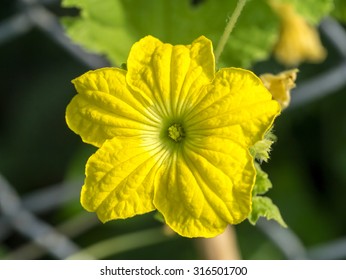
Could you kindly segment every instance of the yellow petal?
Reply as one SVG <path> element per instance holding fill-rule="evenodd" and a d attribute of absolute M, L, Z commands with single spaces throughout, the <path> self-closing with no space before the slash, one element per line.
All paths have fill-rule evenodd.
<path fill-rule="evenodd" d="M 281 72 L 275 75 L 268 73 L 260 75 L 260 77 L 264 85 L 270 92 L 275 100 L 278 101 L 282 108 L 283 109 L 287 108 L 290 102 L 291 97 L 290 92 L 296 85 L 295 82 L 297 75 L 298 69 L 293 69 Z"/>
<path fill-rule="evenodd" d="M 320 63 L 326 58 L 326 51 L 321 42 L 316 28 L 312 26 L 301 16 L 293 9 L 292 5 L 285 3 L 279 3 L 276 1 L 270 1 L 271 5 L 281 19 L 281 30 L 279 38 L 274 50 L 275 57 L 281 63 L 290 67 L 295 66 L 303 62 Z"/>
<path fill-rule="evenodd" d="M 215 65 L 211 41 L 204 37 L 200 37 L 191 44 L 186 46 L 182 45 L 173 46 L 169 44 L 164 44 L 154 37 L 147 36 L 132 46 L 127 63 L 128 67 L 127 83 L 134 89 L 139 92 L 146 98 L 154 102 L 158 113 L 163 117 L 175 118 L 181 115 L 185 108 L 195 101 L 202 86 L 208 83 L 213 79 Z"/>
<path fill-rule="evenodd" d="M 127 86 L 125 79 L 126 71 L 115 68 L 105 68 L 94 71 L 90 71 L 72 81 L 75 86 L 78 93 L 72 100 L 68 106 L 66 112 L 66 122 L 71 129 L 82 137 L 83 141 L 99 147 L 103 144 L 105 140 L 110 139 L 116 136 L 134 136 L 139 135 L 144 131 L 150 134 L 160 124 L 154 113 L 150 112 L 150 106 L 144 101 L 142 97 L 130 91 Z"/>
<path fill-rule="evenodd" d="M 119 138 L 117 137 L 106 141 L 96 153 L 89 158 L 86 167 L 86 178 L 81 194 L 81 203 L 85 209 L 92 212 L 96 212 L 100 220 L 104 222 L 112 219 L 127 218 L 138 214 L 142 214 L 154 210 L 153 201 L 154 190 L 153 185 L 153 180 L 157 167 L 157 160 L 162 152 L 159 146 L 154 142 L 150 144 L 139 138 Z"/>
<path fill-rule="evenodd" d="M 212 135 L 227 138 L 245 147 L 249 147 L 263 138 L 264 134 L 272 125 L 275 118 L 280 112 L 280 106 L 276 101 L 272 100 L 272 96 L 264 86 L 260 79 L 251 72 L 246 70 L 234 68 L 225 68 L 218 71 L 212 84 L 204 89 L 204 97 L 186 117 L 186 126 L 188 129 L 185 134 L 189 137 L 208 137 Z"/>
<path fill-rule="evenodd" d="M 185 237 L 212 237 L 223 232 L 228 224 L 236 224 L 247 218 L 251 209 L 251 195 L 255 174 L 253 166 L 253 160 L 246 149 L 229 140 L 210 136 L 195 140 L 187 141 L 182 149 L 173 154 L 171 158 L 164 163 L 156 175 L 154 204 L 163 215 L 167 224 L 174 230 Z"/>

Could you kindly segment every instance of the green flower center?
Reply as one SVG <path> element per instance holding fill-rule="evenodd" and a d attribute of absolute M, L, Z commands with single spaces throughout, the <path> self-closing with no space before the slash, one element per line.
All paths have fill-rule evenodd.
<path fill-rule="evenodd" d="M 168 136 L 176 142 L 179 142 L 184 138 L 185 134 L 183 127 L 179 124 L 172 124 L 168 129 Z"/>

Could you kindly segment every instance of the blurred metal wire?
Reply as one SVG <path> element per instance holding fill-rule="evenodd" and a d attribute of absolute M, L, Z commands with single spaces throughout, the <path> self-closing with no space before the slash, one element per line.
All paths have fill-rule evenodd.
<path fill-rule="evenodd" d="M 320 28 L 323 34 L 328 39 L 340 56 L 340 64 L 335 66 L 331 69 L 326 70 L 325 72 L 307 81 L 301 82 L 297 88 L 292 91 L 292 98 L 290 106 L 287 110 L 292 110 L 309 102 L 317 100 L 327 95 L 332 94 L 346 85 L 346 32 L 340 25 L 338 22 L 331 18 L 327 18 L 322 21 Z"/>
<path fill-rule="evenodd" d="M 346 33 L 344 29 L 338 22 L 333 19 L 328 17 L 323 20 L 320 27 L 325 37 L 327 37 L 337 51 L 341 56 L 344 59 L 346 59 Z"/>
<path fill-rule="evenodd" d="M 256 225 L 280 250 L 287 259 L 307 259 L 307 253 L 305 248 L 303 244 L 298 237 L 293 231 L 288 228 L 284 228 L 274 221 L 270 220 L 269 221 L 263 218 L 258 221 Z"/>
<path fill-rule="evenodd" d="M 346 257 L 346 237 L 341 239 L 335 240 L 332 241 L 324 244 L 312 247 L 308 252 L 307 257 L 310 259 L 322 260 L 325 259 L 329 260 L 338 259 L 345 259 Z"/>
<path fill-rule="evenodd" d="M 327 95 L 332 94 L 346 85 L 346 60 L 339 65 L 331 69 L 326 71 L 322 74 L 318 75 L 306 82 L 300 83 L 298 87 L 292 91 L 292 100 L 290 105 L 289 110 L 291 110 L 304 105 L 312 101 L 315 101 Z"/>
<path fill-rule="evenodd" d="M 70 239 L 78 236 L 86 232 L 100 223 L 96 216 L 86 212 L 81 213 L 71 218 L 56 226 L 56 230 L 63 234 Z M 4 258 L 12 260 L 21 259 L 40 259 L 47 253 L 44 247 L 38 246 L 34 241 L 30 241 L 25 244 L 15 249 L 8 253 Z M 77 254 L 81 255 L 85 259 L 94 259 L 94 256 L 86 253 L 81 254 L 80 250 Z"/>
<path fill-rule="evenodd" d="M 34 214 L 56 208 L 70 200 L 77 198 L 81 183 L 60 184 L 46 188 L 21 199 L 16 192 L 14 187 L 9 184 L 5 179 L 0 176 L 0 208 L 2 216 L 0 220 L 0 240 L 4 239 L 13 229 L 29 238 L 29 242 L 16 249 L 6 257 L 11 258 L 39 258 L 47 252 L 60 260 L 72 255 L 87 259 L 93 259 L 91 255 L 82 255 L 79 247 L 70 240 L 72 238 L 88 230 L 95 225 L 97 221 L 94 216 L 86 215 L 79 215 L 55 227 L 51 226 L 38 218 Z M 57 0 L 18 0 L 20 9 L 16 14 L 0 23 L 0 46 L 28 32 L 36 27 L 57 43 L 62 48 L 91 69 L 103 67 L 110 65 L 104 58 L 87 52 L 83 49 L 70 41 L 59 23 L 59 19 L 44 6 L 57 2 Z M 327 18 L 321 24 L 320 28 L 324 35 L 334 47 L 341 57 L 340 64 L 310 80 L 300 83 L 298 88 L 293 91 L 291 108 L 295 108 L 334 92 L 346 85 L 346 32 L 335 19 Z M 329 242 L 307 250 L 293 231 L 281 228 L 274 223 L 263 220 L 259 220 L 258 226 L 262 231 L 281 251 L 287 259 L 331 259 L 346 258 L 346 238 Z"/>
<path fill-rule="evenodd" d="M 29 31 L 33 26 L 33 24 L 28 18 L 25 14 L 20 13 L 0 23 L 0 44 L 3 44 Z"/>
<path fill-rule="evenodd" d="M 94 69 L 109 66 L 109 62 L 104 58 L 98 55 L 93 54 L 86 51 L 79 46 L 71 42 L 71 41 L 66 35 L 57 17 L 41 4 L 42 1 L 32 0 L 19 0 L 23 7 L 21 11 L 20 11 L 9 19 L 0 23 L 0 44 L 4 43 L 21 35 L 29 31 L 34 27 L 39 28 L 65 50 L 85 65 L 91 69 Z"/>
<path fill-rule="evenodd" d="M 45 187 L 45 188 L 33 192 L 23 197 L 22 202 L 22 206 L 29 211 L 34 214 L 47 212 L 47 211 L 55 209 L 68 202 L 78 198 L 82 181 L 73 182 L 63 183 Z M 8 218 L 0 216 L 0 241 L 6 238 L 10 234 L 11 230 L 10 222 Z"/>

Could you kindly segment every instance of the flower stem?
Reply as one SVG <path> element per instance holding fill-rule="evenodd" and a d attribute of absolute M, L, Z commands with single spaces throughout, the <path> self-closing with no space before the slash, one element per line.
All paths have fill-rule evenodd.
<path fill-rule="evenodd" d="M 247 0 L 238 0 L 237 5 L 230 18 L 221 37 L 215 51 L 215 58 L 217 64 L 221 54 L 222 53 L 230 35 L 245 5 Z"/>
<path fill-rule="evenodd" d="M 212 260 L 237 260 L 241 259 L 241 257 L 238 246 L 235 229 L 230 225 L 226 228 L 225 232 L 213 238 L 201 238 L 197 239 L 197 245 L 203 259 Z"/>

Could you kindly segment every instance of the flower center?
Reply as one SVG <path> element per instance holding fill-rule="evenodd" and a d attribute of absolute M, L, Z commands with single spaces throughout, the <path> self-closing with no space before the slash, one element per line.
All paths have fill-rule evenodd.
<path fill-rule="evenodd" d="M 168 129 L 168 136 L 172 139 L 177 142 L 179 142 L 184 138 L 185 134 L 183 127 L 179 124 L 172 124 Z"/>

